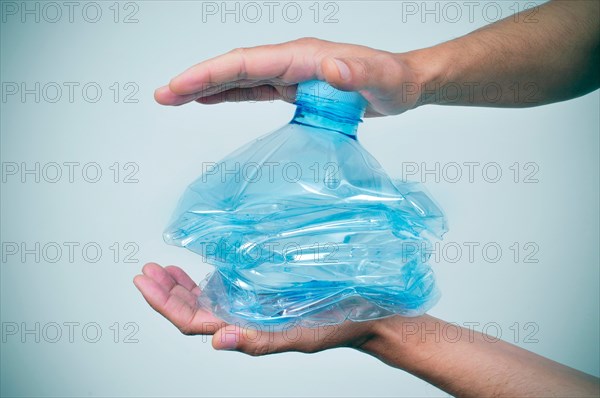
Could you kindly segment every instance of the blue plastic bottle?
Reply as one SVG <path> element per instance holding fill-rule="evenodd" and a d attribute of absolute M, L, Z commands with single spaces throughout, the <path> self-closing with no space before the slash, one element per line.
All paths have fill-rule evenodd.
<path fill-rule="evenodd" d="M 217 269 L 203 282 L 199 304 L 225 321 L 255 328 L 267 326 L 273 329 L 288 327 L 292 322 L 307 326 L 339 323 L 346 320 L 363 321 L 398 314 L 413 316 L 422 314 L 434 305 L 439 296 L 428 261 L 430 250 L 430 237 L 440 238 L 447 229 L 444 214 L 417 184 L 392 180 L 355 138 L 367 103 L 359 93 L 339 91 L 321 81 L 309 81 L 298 85 L 295 115 L 289 124 L 239 149 L 208 170 L 188 187 L 164 236 L 167 243 L 185 247 L 201 255 Z"/>

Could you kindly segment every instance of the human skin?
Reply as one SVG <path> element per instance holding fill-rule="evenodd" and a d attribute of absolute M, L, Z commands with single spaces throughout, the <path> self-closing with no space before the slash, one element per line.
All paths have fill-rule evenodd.
<path fill-rule="evenodd" d="M 462 37 L 433 47 L 397 54 L 356 45 L 334 43 L 310 38 L 280 44 L 235 50 L 196 65 L 171 80 L 169 84 L 156 90 L 155 99 L 163 105 L 178 105 L 195 101 L 205 105 L 229 101 L 284 99 L 293 102 L 296 83 L 312 79 L 323 80 L 340 89 L 360 92 L 369 102 L 366 117 L 399 114 L 425 104 L 521 107 L 540 105 L 574 98 L 597 89 L 600 84 L 600 1 L 553 1 L 539 6 L 532 22 L 522 13 L 482 28 Z M 257 333 L 237 325 L 228 325 L 196 305 L 200 289 L 183 270 L 174 266 L 164 267 L 150 262 L 133 281 L 149 304 L 187 335 L 213 334 L 213 348 L 240 351 L 254 356 L 290 351 L 311 353 L 335 347 L 352 347 L 374 356 L 388 364 L 414 374 L 453 395 L 468 396 L 600 396 L 598 379 L 508 343 L 462 328 L 458 339 L 438 338 L 426 332 L 450 327 L 448 323 L 427 315 L 415 318 L 392 317 L 366 322 L 350 322 L 318 332 L 303 328 L 299 339 L 290 339 L 281 333 Z M 492 84 L 500 88 L 501 96 L 492 101 L 482 88 Z M 461 87 L 450 96 L 450 88 Z"/>
<path fill-rule="evenodd" d="M 342 90 L 360 92 L 369 102 L 366 116 L 395 115 L 426 104 L 462 105 L 508 107 L 528 107 L 570 99 L 595 90 L 600 84 L 600 42 L 600 1 L 553 1 L 538 7 L 536 14 L 520 13 L 477 30 L 465 36 L 428 48 L 398 54 L 356 45 L 335 43 L 311 38 L 305 38 L 281 44 L 236 49 L 193 66 L 171 80 L 169 84 L 156 90 L 155 99 L 163 105 L 180 105 L 194 100 L 205 105 L 230 101 L 282 99 L 293 102 L 297 82 L 313 79 L 323 80 Z M 494 85 L 501 96 L 495 99 Z"/>
<path fill-rule="evenodd" d="M 135 276 L 134 282 L 152 308 L 169 320 L 185 335 L 212 335 L 212 346 L 219 350 L 235 350 L 254 356 L 293 351 L 311 353 L 338 347 L 350 347 L 374 356 L 389 365 L 406 371 L 455 396 L 474 397 L 503 396 L 514 397 L 521 396 L 597 397 L 600 392 L 597 378 L 591 376 L 490 336 L 448 323 L 428 315 L 412 318 L 395 316 L 372 321 L 358 322 L 349 321 L 337 326 L 324 326 L 314 329 L 296 327 L 292 332 L 268 332 L 245 328 L 241 325 L 229 325 L 197 305 L 198 296 L 203 293 L 193 280 L 181 269 L 175 266 L 162 267 L 154 263 L 148 263 L 143 268 L 143 274 Z"/>

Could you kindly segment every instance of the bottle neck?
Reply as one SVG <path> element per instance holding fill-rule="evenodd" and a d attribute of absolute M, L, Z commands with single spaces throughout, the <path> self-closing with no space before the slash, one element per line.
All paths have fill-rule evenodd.
<path fill-rule="evenodd" d="M 304 125 L 344 134 L 356 140 L 358 124 L 362 122 L 361 118 L 365 110 L 341 103 L 318 101 L 296 101 L 297 108 L 294 117 L 290 123 Z"/>

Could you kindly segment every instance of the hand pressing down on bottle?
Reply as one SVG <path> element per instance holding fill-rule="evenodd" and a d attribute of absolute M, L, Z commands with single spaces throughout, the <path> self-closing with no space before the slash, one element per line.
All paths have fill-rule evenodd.
<path fill-rule="evenodd" d="M 156 89 L 155 100 L 164 105 L 179 105 L 194 101 L 204 104 L 214 104 L 223 102 L 284 100 L 288 102 L 294 102 L 297 83 L 313 79 L 325 81 L 337 88 L 346 91 L 358 91 L 370 102 L 365 116 L 376 116 L 398 114 L 415 107 L 420 94 L 420 70 L 414 63 L 416 58 L 357 45 L 336 43 L 310 38 L 305 38 L 285 43 L 248 48 L 239 48 L 191 67 L 170 81 L 169 85 Z M 403 86 L 405 90 L 397 90 Z"/>

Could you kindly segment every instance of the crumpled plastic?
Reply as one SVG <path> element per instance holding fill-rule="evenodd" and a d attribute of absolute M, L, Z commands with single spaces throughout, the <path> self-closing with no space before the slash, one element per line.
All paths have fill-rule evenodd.
<path fill-rule="evenodd" d="M 186 248 L 203 256 L 215 269 L 201 284 L 202 292 L 197 303 L 226 322 L 278 330 L 291 324 L 310 327 L 381 318 L 392 315 L 417 316 L 429 310 L 439 299 L 439 291 L 428 262 L 432 249 L 431 239 L 440 239 L 447 230 L 445 215 L 419 184 L 392 179 L 352 135 L 335 131 L 337 122 L 342 125 L 349 120 L 325 114 L 325 123 L 306 124 L 297 117 L 284 127 L 242 147 L 221 161 L 210 165 L 203 164 L 203 174 L 187 188 L 164 235 L 165 242 Z M 346 101 L 349 93 L 334 90 L 324 82 L 300 83 L 297 94 L 314 93 L 314 86 L 333 90 L 334 101 Z M 364 110 L 365 100 L 354 92 L 353 101 L 358 101 Z M 318 105 L 308 111 L 312 117 L 321 111 Z M 312 103 L 309 95 L 303 103 Z"/>

